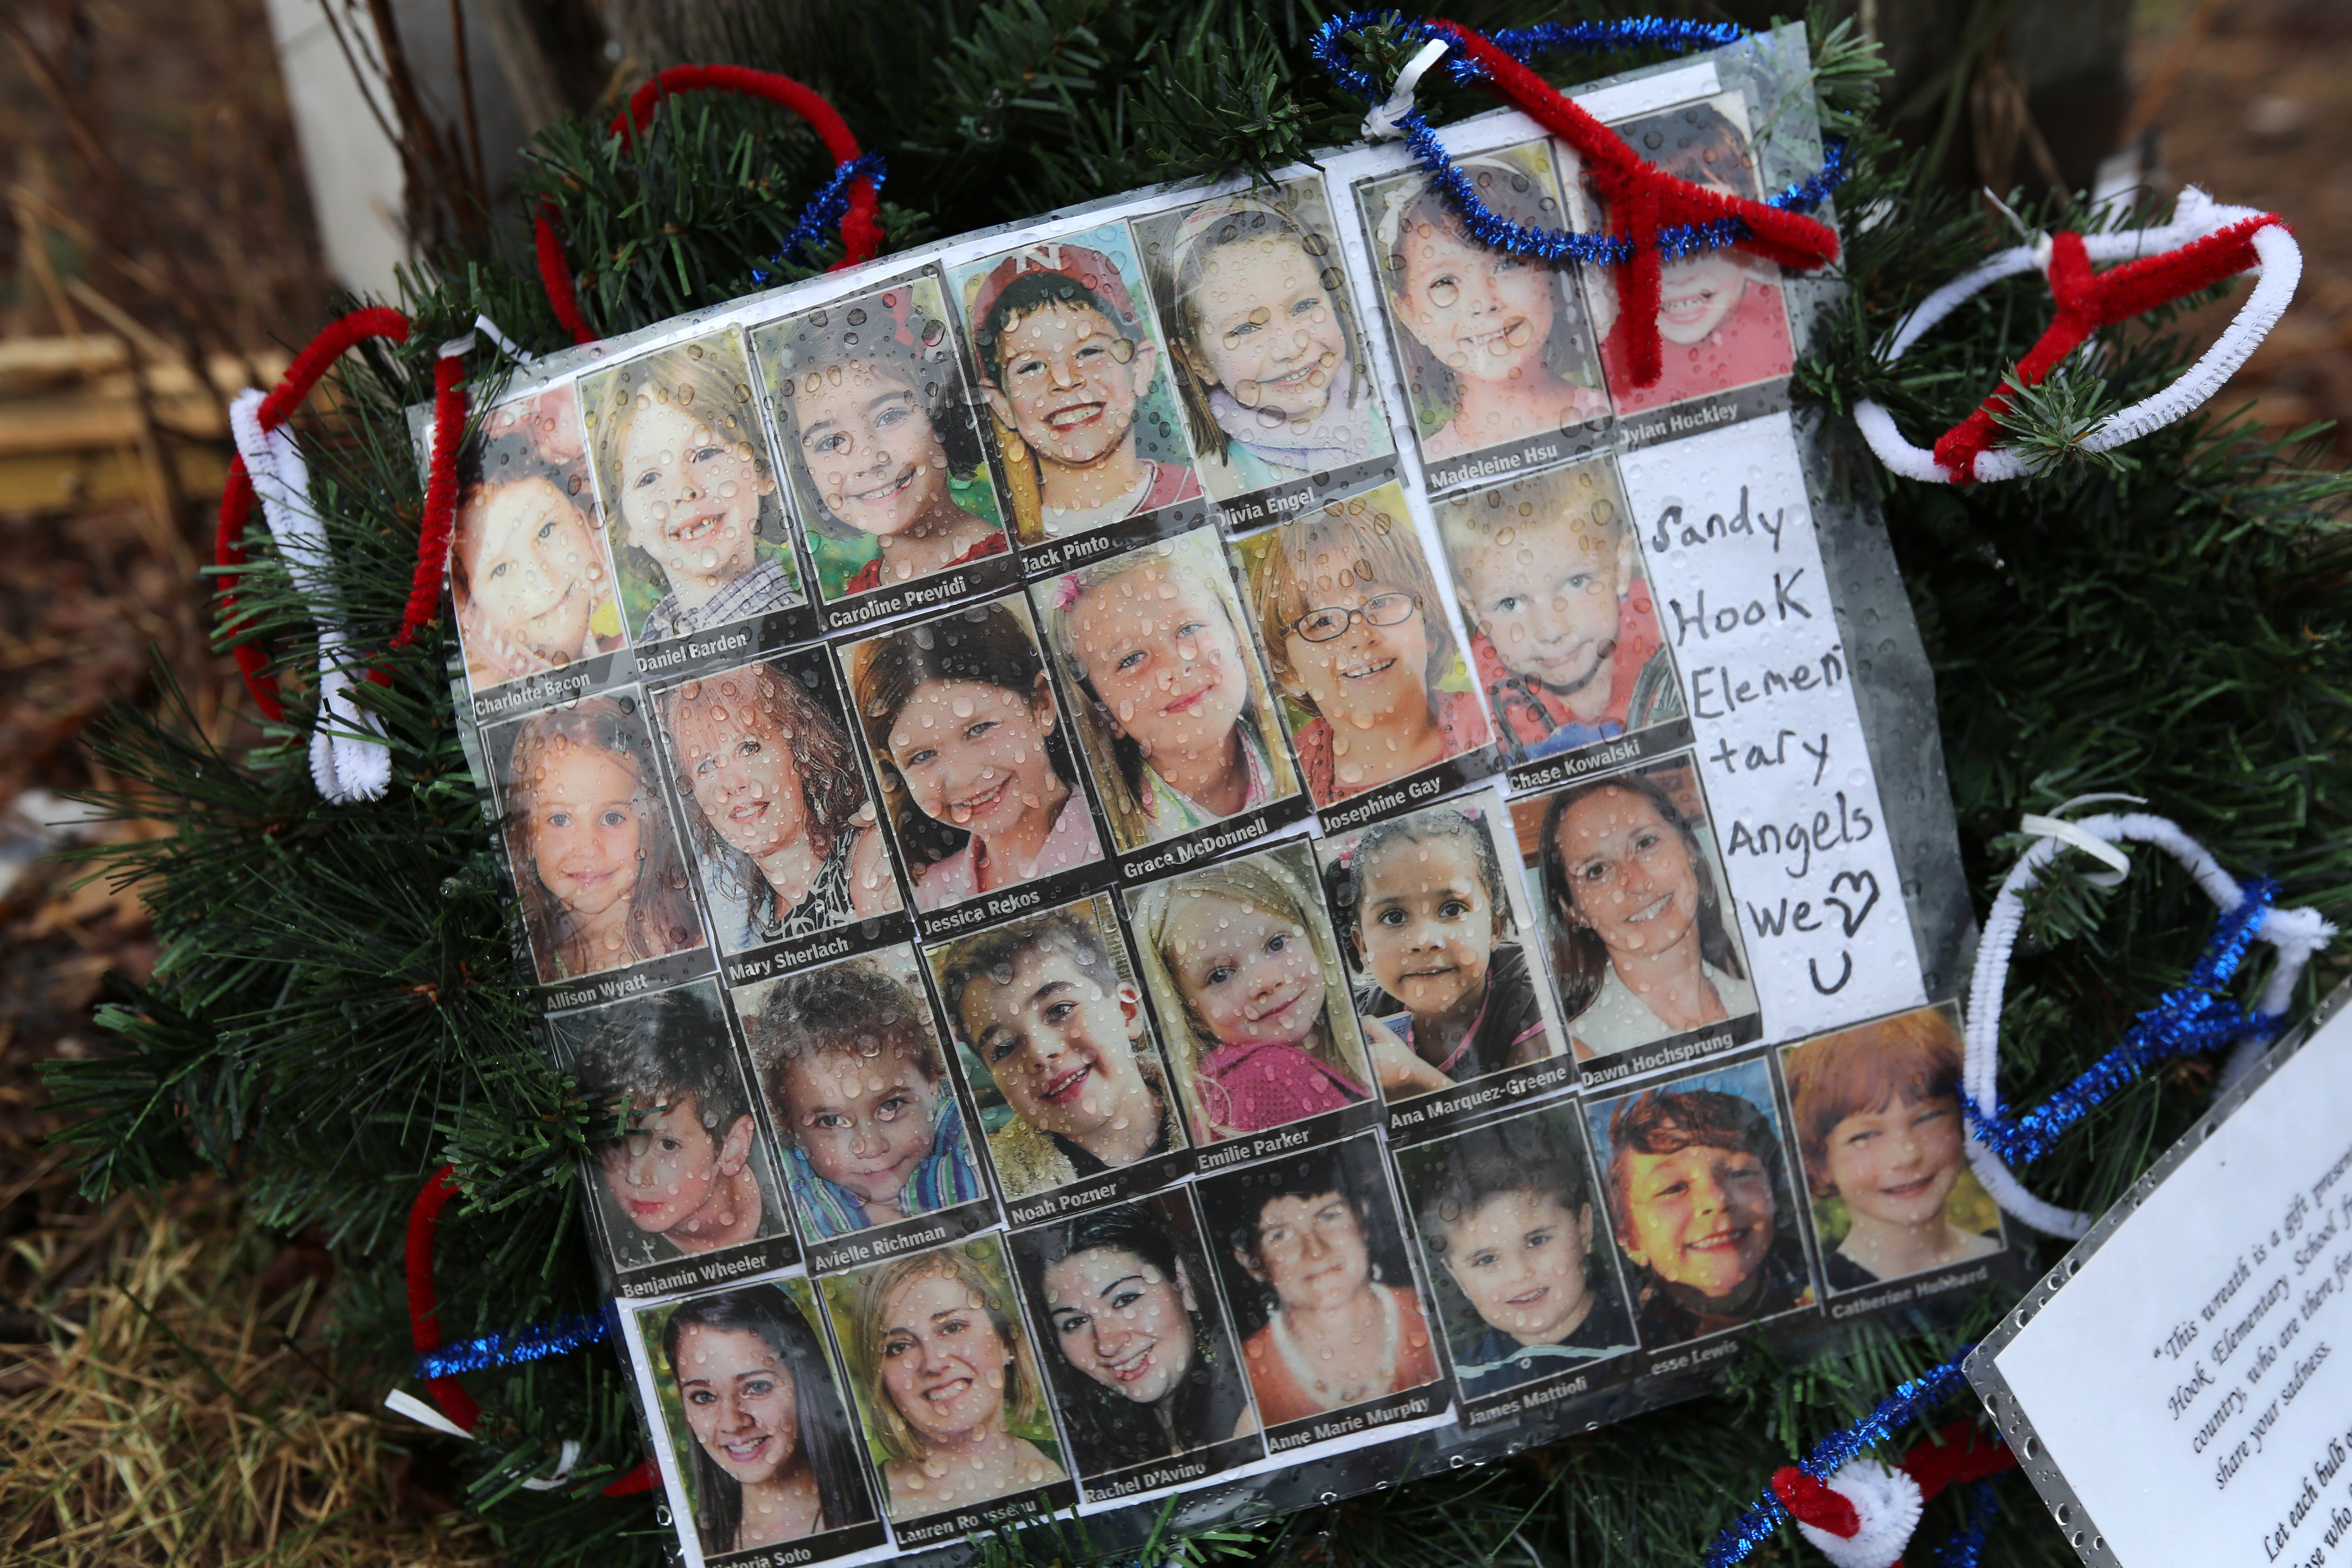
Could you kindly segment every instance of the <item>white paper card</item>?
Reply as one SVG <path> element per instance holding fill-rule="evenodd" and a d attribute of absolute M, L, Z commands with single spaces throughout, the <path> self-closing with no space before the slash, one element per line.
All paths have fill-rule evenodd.
<path fill-rule="evenodd" d="M 1660 627 L 1681 671 L 1703 773 L 1766 1016 L 1775 1032 L 1790 1036 L 1926 1001 L 1924 980 L 1904 912 L 1900 881 L 1853 692 L 1853 669 L 1832 606 L 1790 418 L 1779 414 L 1621 457 L 1629 506 L 1653 574 Z"/>
<path fill-rule="evenodd" d="M 2073 1493 L 2053 1506 L 2086 1560 L 2140 1568 L 2194 1563 L 2209 1568 L 2319 1568 L 2352 1555 L 2352 1016 L 2340 1011 L 2182 1160 L 1991 1360 L 2044 1456 L 2021 1447 L 2038 1486 Z"/>

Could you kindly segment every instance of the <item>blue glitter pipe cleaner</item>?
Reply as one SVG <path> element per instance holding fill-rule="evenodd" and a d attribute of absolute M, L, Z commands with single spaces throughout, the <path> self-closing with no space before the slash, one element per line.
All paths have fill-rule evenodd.
<path fill-rule="evenodd" d="M 1901 1384 L 1861 1420 L 1823 1440 L 1797 1467 L 1816 1480 L 1824 1480 L 1846 1463 L 1885 1444 L 1898 1431 L 1960 1390 L 1965 1382 L 1961 1364 L 1974 1346 L 1968 1346 L 1944 1363 Z M 1790 1518 L 1786 1508 L 1768 1485 L 1756 1504 L 1746 1510 L 1710 1544 L 1704 1560 L 1706 1568 L 1730 1568 L 1745 1560 Z"/>
<path fill-rule="evenodd" d="M 1937 1552 L 1944 1568 L 1977 1568 L 1991 1522 L 1998 1510 L 1997 1479 L 1987 1478 L 1969 1484 L 1962 1504 L 1963 1524 Z"/>
<path fill-rule="evenodd" d="M 871 178 L 877 197 L 887 175 L 886 163 L 879 151 L 867 151 L 856 159 L 838 164 L 825 183 L 816 191 L 768 264 L 771 268 L 789 261 L 809 266 L 807 251 L 839 224 L 846 211 L 852 186 L 861 178 Z M 749 275 L 753 284 L 767 285 L 772 274 L 765 268 L 753 268 Z"/>
<path fill-rule="evenodd" d="M 2093 1109 L 2159 1062 L 2223 1046 L 2247 1034 L 2277 1029 L 2280 1018 L 2248 1012 L 2219 994 L 2239 970 L 2280 889 L 2276 881 L 2257 877 L 2245 882 L 2239 905 L 2222 916 L 2210 941 L 2184 984 L 2139 1014 L 2118 1046 L 2034 1110 L 2013 1119 L 1990 1115 L 1965 1094 L 1961 1105 L 1975 1135 L 2007 1163 L 2030 1163 L 2045 1155 L 2062 1135 Z"/>
<path fill-rule="evenodd" d="M 1621 236 L 1579 234 L 1517 223 L 1488 210 L 1419 110 L 1412 107 L 1395 119 L 1406 142 L 1472 237 L 1487 248 L 1551 263 L 1575 261 L 1592 266 L 1618 266 L 1633 259 L 1633 244 Z M 1559 51 L 1595 53 L 1643 47 L 1679 52 L 1728 46 L 1749 36 L 1737 26 L 1645 16 L 1619 23 L 1545 24 L 1491 34 L 1491 42 L 1523 63 Z M 1345 37 L 1379 26 L 1412 39 L 1450 41 L 1451 37 L 1424 20 L 1388 10 L 1350 13 L 1318 27 L 1310 47 L 1315 58 L 1342 88 L 1375 107 L 1386 101 L 1387 91 L 1347 57 Z M 1821 205 L 1850 172 L 1844 139 L 1825 137 L 1823 167 L 1814 175 L 1790 184 L 1769 198 L 1766 205 L 1792 213 L 1808 213 Z M 1661 228 L 1656 240 L 1662 258 L 1677 258 L 1737 244 L 1750 236 L 1747 224 L 1727 216 L 1707 223 Z M 1474 62 L 1449 54 L 1445 62 L 1450 77 L 1465 85 L 1483 80 L 1486 73 Z"/>
<path fill-rule="evenodd" d="M 607 1322 L 597 1314 L 577 1314 L 529 1326 L 511 1335 L 491 1334 L 420 1353 L 415 1373 L 420 1379 L 429 1380 L 515 1365 L 562 1354 L 602 1341 L 607 1333 Z"/>

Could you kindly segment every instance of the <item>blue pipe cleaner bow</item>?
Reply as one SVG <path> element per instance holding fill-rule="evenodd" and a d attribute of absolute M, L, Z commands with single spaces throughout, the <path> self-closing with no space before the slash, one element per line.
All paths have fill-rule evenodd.
<path fill-rule="evenodd" d="M 1486 248 L 1551 263 L 1575 260 L 1591 266 L 1618 266 L 1633 259 L 1633 245 L 1623 237 L 1578 234 L 1517 223 L 1488 210 L 1417 108 L 1408 109 L 1395 120 L 1411 149 L 1471 237 Z M 1549 23 L 1490 34 L 1491 42 L 1525 64 L 1557 51 L 1596 53 L 1649 47 L 1676 52 L 1726 47 L 1750 36 L 1738 26 L 1644 16 L 1618 23 Z M 1349 60 L 1341 44 L 1344 37 L 1379 26 L 1412 39 L 1450 41 L 1450 37 L 1425 20 L 1391 10 L 1354 12 L 1326 23 L 1314 36 L 1310 52 L 1339 86 L 1374 107 L 1386 101 L 1388 91 Z M 1824 163 L 1820 172 L 1769 196 L 1766 205 L 1794 213 L 1810 212 L 1822 203 L 1849 174 L 1846 142 L 1834 135 L 1824 138 Z M 1656 242 L 1662 258 L 1677 258 L 1737 244 L 1751 233 L 1743 220 L 1727 216 L 1702 225 L 1675 226 L 1659 230 Z M 1485 79 L 1486 72 L 1475 62 L 1448 55 L 1445 64 L 1452 79 L 1465 85 Z"/>
<path fill-rule="evenodd" d="M 2013 1119 L 1991 1115 L 1964 1094 L 1961 1106 L 1978 1139 L 2010 1164 L 2031 1163 L 2044 1155 L 2062 1135 L 2094 1108 L 2160 1061 L 2218 1047 L 2248 1034 L 2275 1030 L 2283 1020 L 2267 1015 L 2251 1014 L 2220 994 L 2242 963 L 2281 888 L 2273 879 L 2254 877 L 2244 885 L 2240 903 L 2222 916 L 2212 937 L 2182 986 L 2167 994 L 2139 1015 L 2118 1046 L 2034 1110 Z"/>
<path fill-rule="evenodd" d="M 868 151 L 855 159 L 837 164 L 826 182 L 818 188 L 768 264 L 772 268 L 790 261 L 808 266 L 807 250 L 840 223 L 847 209 L 851 187 L 861 178 L 871 178 L 877 197 L 887 174 L 886 161 L 878 151 Z M 769 269 L 754 268 L 749 275 L 755 285 L 765 285 L 772 279 Z"/>
<path fill-rule="evenodd" d="M 492 1334 L 436 1348 L 417 1356 L 416 1376 L 428 1380 L 519 1364 L 562 1354 L 604 1339 L 608 1326 L 602 1315 L 576 1314 L 529 1326 L 511 1335 Z"/>

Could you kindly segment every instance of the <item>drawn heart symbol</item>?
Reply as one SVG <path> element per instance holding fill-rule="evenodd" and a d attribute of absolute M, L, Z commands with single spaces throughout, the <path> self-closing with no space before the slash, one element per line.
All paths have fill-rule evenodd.
<path fill-rule="evenodd" d="M 1833 877 L 1822 902 L 1838 906 L 1843 911 L 1842 918 L 1845 935 L 1850 941 L 1880 899 L 1879 885 L 1873 871 L 1842 871 Z M 1837 896 L 1840 888 L 1850 883 L 1858 892 L 1866 889 L 1866 895 L 1857 910 L 1847 900 Z"/>

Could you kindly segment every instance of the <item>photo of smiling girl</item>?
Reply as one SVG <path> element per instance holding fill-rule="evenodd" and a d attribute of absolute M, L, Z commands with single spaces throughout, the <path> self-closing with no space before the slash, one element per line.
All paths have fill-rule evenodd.
<path fill-rule="evenodd" d="M 1222 197 L 1135 223 L 1203 485 L 1220 501 L 1359 465 L 1394 449 L 1351 307 L 1349 283 L 1319 181 L 1304 180 Z"/>
<path fill-rule="evenodd" d="M 952 1519 L 935 1531 L 905 1528 L 918 1521 L 1067 1481 L 1068 1474 L 999 1237 L 984 1236 L 956 1245 L 899 1258 L 824 1280 L 822 1288 L 846 1359 L 869 1447 L 902 1548 L 961 1534 Z"/>
<path fill-rule="evenodd" d="M 555 983 L 702 946 L 706 943 L 674 831 L 656 782 L 659 765 L 640 715 L 641 698 L 597 696 L 521 721 L 491 743 L 504 756 L 500 773 L 507 844 L 533 963 L 542 983 Z"/>
<path fill-rule="evenodd" d="M 1394 342 L 1410 395 L 1430 488 L 1439 491 L 1495 469 L 1460 459 L 1511 449 L 1535 467 L 1591 447 L 1604 433 L 1612 410 L 1574 268 L 1528 261 L 1481 247 L 1425 174 L 1417 172 L 1360 184 L 1357 192 Z M 1559 231 L 1568 226 L 1548 142 L 1538 142 L 1459 160 L 1457 164 L 1488 210 L 1519 224 Z"/>
<path fill-rule="evenodd" d="M 1273 705 L 1216 531 L 1203 528 L 1081 569 L 1039 587 L 1039 619 L 1077 707 L 1077 731 L 1120 851 L 1161 842 L 1299 795 L 1297 774 L 1272 716 Z"/>
<path fill-rule="evenodd" d="M 928 950 L 978 1109 L 1000 1189 L 1008 1204 L 1187 1148 L 1181 1109 L 1169 1084 L 1107 894 L 1023 919 Z"/>
<path fill-rule="evenodd" d="M 1780 1127 L 1766 1063 L 1756 1061 L 1680 1078 L 1629 1096 L 1587 1103 L 1586 1115 L 1601 1165 L 1613 1234 L 1632 1272 L 1629 1286 L 1642 1343 L 1652 1350 L 1753 1323 L 1816 1302 L 1788 1185 Z"/>
<path fill-rule="evenodd" d="M 841 652 L 852 699 L 882 784 L 885 806 L 922 911 L 939 911 L 973 898 L 1101 860 L 1103 847 L 1068 744 L 1066 726 L 1022 599 L 1015 595 L 846 646 Z"/>
<path fill-rule="evenodd" d="M 580 384 L 597 484 L 620 569 L 623 601 L 636 645 L 695 634 L 805 604 L 754 395 L 741 331 L 730 329 L 583 376 Z"/>
<path fill-rule="evenodd" d="M 1304 840 L 1188 872 L 1127 894 L 1147 978 L 1184 1091 L 1197 1143 L 1211 1143 L 1368 1102 L 1375 1078 L 1389 1096 L 1445 1086 L 1442 1076 L 1423 1069 L 1402 1041 L 1385 1026 L 1361 1026 L 1349 1004 L 1345 973 L 1328 919 L 1314 895 L 1313 858 Z"/>
<path fill-rule="evenodd" d="M 567 384 L 493 409 L 485 420 L 478 475 L 462 490 L 448 559 L 451 588 L 468 679 L 475 689 L 576 664 L 626 645 L 594 493 L 590 486 L 574 389 Z"/>
<path fill-rule="evenodd" d="M 830 601 L 896 586 L 1009 552 L 976 407 L 948 328 L 939 283 L 923 276 L 859 300 L 839 302 L 753 330 L 752 344 L 771 393 L 778 439 L 821 596 Z"/>
<path fill-rule="evenodd" d="M 1730 1024 L 1723 1047 L 1755 1037 L 1758 1000 L 1741 939 L 1722 899 L 1724 874 L 1694 769 L 1685 756 L 1648 767 L 1585 780 L 1512 805 L 1524 857 L 1537 866 L 1560 1008 L 1579 1061 L 1613 1056 L 1717 1025 Z"/>
<path fill-rule="evenodd" d="M 819 1539 L 877 1521 L 877 1510 L 858 1454 L 859 1441 L 816 1323 L 815 1294 L 803 1280 L 778 1280 L 700 1296 L 641 1315 L 636 1325 L 658 1353 L 651 1357 L 659 1409 L 686 1490 L 686 1507 L 707 1563 L 718 1563 L 772 1546 L 809 1542 L 814 1561 L 880 1542 L 878 1529 L 827 1544 Z"/>
<path fill-rule="evenodd" d="M 1602 336 L 1601 359 L 1618 411 L 1629 415 L 1786 378 L 1795 365 L 1789 315 L 1776 265 L 1743 251 L 1724 247 L 1663 261 L 1657 328 L 1663 342 L 1663 374 L 1649 388 L 1632 385 L 1623 332 L 1615 330 L 1618 308 L 1612 269 L 1591 268 L 1595 316 Z M 1612 126 L 1643 159 L 1679 178 L 1736 197 L 1756 200 L 1759 193 L 1743 95 L 1736 93 Z M 1607 206 L 1588 186 L 1584 192 L 1596 227 L 1606 227 Z M 1745 412 L 1766 413 L 1785 405 L 1785 396 L 1758 402 Z"/>
<path fill-rule="evenodd" d="M 1400 489 L 1390 484 L 1265 531 L 1233 547 L 1245 583 L 1261 648 L 1292 713 L 1292 742 L 1311 797 L 1318 807 L 1398 781 L 1489 744 L 1493 735 L 1478 696 L 1472 692 L 1439 590 Z"/>
<path fill-rule="evenodd" d="M 1112 224 L 981 260 L 952 275 L 1023 544 L 1070 537 L 1128 520 L 1143 520 L 1203 494 L 1178 423 L 1153 323 L 1139 304 L 1144 293 L 1126 225 Z"/>
<path fill-rule="evenodd" d="M 1382 822 L 1359 834 L 1325 839 L 1318 844 L 1326 898 L 1359 977 L 1355 1006 L 1366 1022 L 1399 1037 L 1415 1071 L 1398 1083 L 1382 1082 L 1389 1099 L 1444 1088 L 1561 1055 L 1563 1037 L 1547 1006 L 1540 977 L 1518 939 L 1528 918 L 1494 835 L 1507 818 L 1498 795 L 1489 792 Z"/>
<path fill-rule="evenodd" d="M 1979 1259 L 2002 1250 L 2000 1212 L 1967 1164 L 1959 1087 L 1963 1046 L 1948 1006 L 1918 1009 L 1785 1048 L 1782 1059 L 1828 1286 L 1835 1293 Z"/>
<path fill-rule="evenodd" d="M 1262 1450 L 1238 1351 L 1220 1305 L 1192 1205 L 1176 1192 L 1012 1235 L 1012 1246 L 1077 1475 L 1086 1481 L 1103 1481 L 1140 1467 L 1242 1440 L 1234 1450 L 1203 1456 L 1213 1472 L 1258 1458 Z"/>
<path fill-rule="evenodd" d="M 753 664 L 690 679 L 652 694 L 662 739 L 722 952 L 729 954 L 900 911 L 900 892 L 840 704 L 836 675 L 820 652 Z"/>

